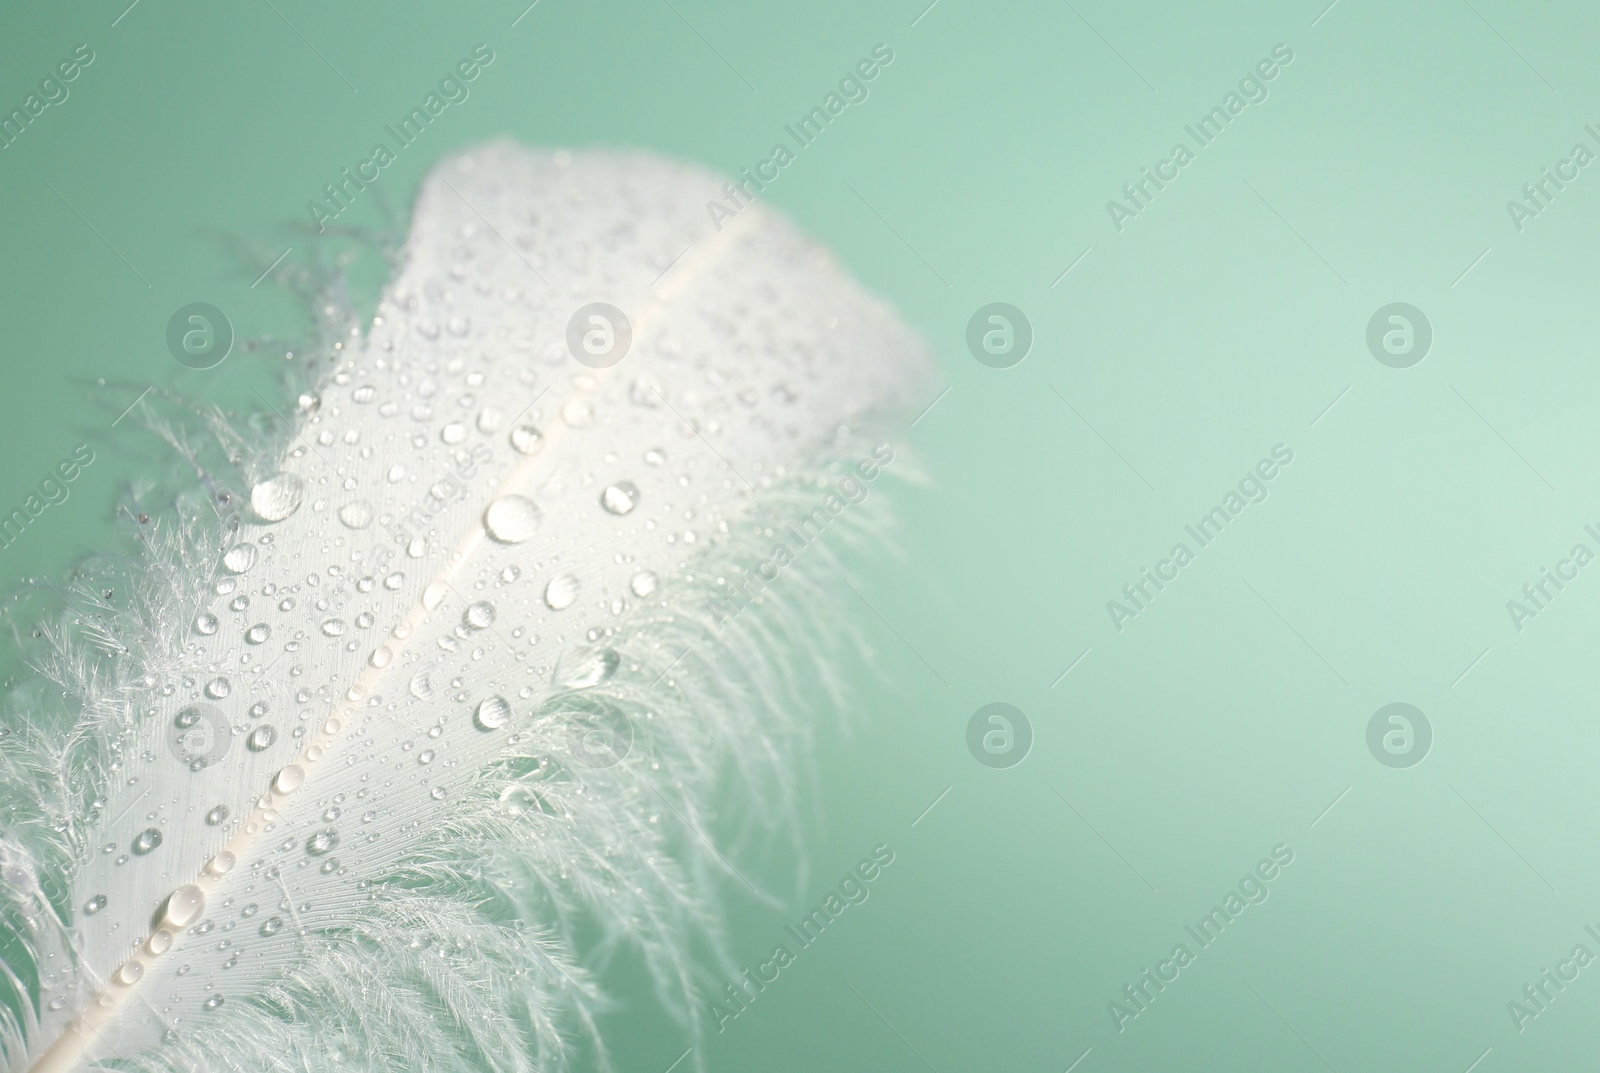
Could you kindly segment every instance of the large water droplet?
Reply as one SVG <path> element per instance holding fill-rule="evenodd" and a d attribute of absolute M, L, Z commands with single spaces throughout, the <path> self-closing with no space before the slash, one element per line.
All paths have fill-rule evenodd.
<path fill-rule="evenodd" d="M 487 601 L 478 601 L 468 606 L 463 615 L 463 623 L 468 627 L 474 630 L 480 630 L 485 629 L 492 625 L 496 616 L 494 605 Z"/>
<path fill-rule="evenodd" d="M 367 500 L 357 500 L 345 504 L 339 508 L 337 515 L 342 524 L 352 529 L 363 529 L 370 525 L 373 519 L 374 513 L 372 505 Z"/>
<path fill-rule="evenodd" d="M 247 642 L 254 645 L 263 643 L 270 638 L 271 632 L 270 626 L 264 623 L 258 623 L 250 628 L 246 633 L 245 638 Z"/>
<path fill-rule="evenodd" d="M 658 586 L 658 578 L 653 572 L 646 570 L 635 574 L 630 581 L 630 589 L 637 596 L 643 598 L 651 596 L 656 590 Z"/>
<path fill-rule="evenodd" d="M 418 672 L 412 676 L 409 685 L 410 692 L 418 699 L 425 701 L 433 697 L 434 691 L 429 674 L 426 670 Z"/>
<path fill-rule="evenodd" d="M 108 902 L 107 897 L 103 894 L 97 894 L 89 899 L 83 906 L 83 911 L 85 915 L 93 915 L 104 909 Z"/>
<path fill-rule="evenodd" d="M 495 500 L 484 513 L 484 524 L 490 536 L 497 541 L 510 544 L 520 543 L 530 539 L 538 528 L 541 520 L 540 508 L 531 500 L 521 495 L 508 495 Z"/>
<path fill-rule="evenodd" d="M 332 637 L 340 636 L 345 633 L 347 629 L 347 624 L 341 619 L 335 618 L 331 618 L 324 621 L 321 627 L 321 631 L 325 636 Z"/>
<path fill-rule="evenodd" d="M 196 616 L 193 629 L 199 634 L 208 636 L 216 633 L 219 627 L 219 621 L 216 615 L 209 612 L 203 612 Z"/>
<path fill-rule="evenodd" d="M 256 562 L 257 548 L 253 543 L 243 542 L 235 545 L 226 552 L 223 559 L 224 567 L 233 573 L 238 574 L 248 571 Z"/>
<path fill-rule="evenodd" d="M 258 727 L 246 738 L 246 745 L 250 750 L 259 752 L 269 748 L 277 740 L 277 732 L 271 725 L 263 725 Z"/>
<path fill-rule="evenodd" d="M 260 934 L 266 937 L 273 936 L 283 928 L 283 922 L 281 918 L 275 916 L 262 923 L 260 927 Z"/>
<path fill-rule="evenodd" d="M 205 694 L 213 699 L 224 699 L 231 693 L 231 682 L 225 677 L 220 676 L 208 682 L 205 688 Z"/>
<path fill-rule="evenodd" d="M 315 856 L 322 856 L 332 851 L 339 844 L 339 836 L 335 830 L 328 829 L 314 834 L 306 841 L 306 853 Z"/>
<path fill-rule="evenodd" d="M 614 649 L 604 648 L 579 659 L 570 669 L 563 669 L 560 679 L 562 686 L 571 689 L 581 689 L 590 688 L 612 677 L 620 664 L 620 656 Z"/>
<path fill-rule="evenodd" d="M 578 579 L 572 574 L 565 573 L 557 576 L 548 583 L 544 595 L 545 603 L 553 610 L 563 610 L 569 607 L 576 601 L 580 586 Z"/>
<path fill-rule="evenodd" d="M 496 695 L 485 699 L 478 705 L 474 719 L 480 729 L 488 731 L 496 730 L 505 726 L 511 717 L 511 705 L 504 697 Z"/>
<path fill-rule="evenodd" d="M 292 515 L 300 507 L 304 493 L 304 482 L 299 476 L 286 472 L 279 472 L 254 486 L 251 491 L 251 507 L 258 517 L 269 523 L 282 521 Z"/>
<path fill-rule="evenodd" d="M 624 515 L 630 513 L 635 507 L 640 492 L 632 481 L 621 481 L 607 487 L 602 493 L 600 501 L 605 510 L 616 515 Z"/>
<path fill-rule="evenodd" d="M 142 855 L 148 854 L 161 845 L 163 836 L 160 830 L 152 827 L 140 833 L 134 840 L 132 844 L 132 849 L 135 854 Z"/>
<path fill-rule="evenodd" d="M 537 428 L 527 423 L 514 428 L 510 434 L 510 441 L 513 447 L 520 453 L 526 455 L 532 455 L 541 449 L 543 444 L 543 435 Z"/>

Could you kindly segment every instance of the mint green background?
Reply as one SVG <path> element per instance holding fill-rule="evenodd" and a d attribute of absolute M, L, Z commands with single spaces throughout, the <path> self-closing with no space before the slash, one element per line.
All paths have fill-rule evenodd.
<path fill-rule="evenodd" d="M 114 1 L 0 15 L 0 103 L 9 108 L 80 41 L 99 58 L 16 144 L 0 153 L 0 313 L 4 327 L 0 502 L 8 507 L 81 440 L 100 456 L 71 494 L 0 555 L 3 579 L 56 574 L 99 540 L 119 486 L 156 458 L 142 435 L 110 422 L 146 383 L 245 408 L 279 389 L 265 358 L 241 350 L 212 372 L 179 369 L 162 344 L 167 316 L 191 300 L 219 304 L 244 338 L 293 337 L 305 320 L 295 300 L 254 276 L 287 246 L 309 258 L 304 204 L 480 41 L 498 59 L 383 179 L 398 211 L 439 154 L 503 133 L 541 144 L 645 146 L 730 170 L 753 164 L 878 41 L 897 59 L 768 193 L 919 327 L 938 351 L 951 392 L 908 434 L 934 484 L 899 493 L 904 554 L 862 553 L 862 593 L 905 640 L 853 603 L 877 650 L 853 669 L 863 696 L 850 736 L 825 731 L 816 808 L 806 819 L 811 901 L 879 841 L 897 862 L 755 1005 L 702 1048 L 711 1070 L 1021 1070 L 1123 1070 L 1445 1070 L 1501 1070 L 1587 1068 L 1595 1051 L 1600 964 L 1518 1034 L 1505 1005 L 1600 921 L 1595 638 L 1600 632 L 1600 567 L 1591 567 L 1519 634 L 1503 605 L 1600 521 L 1594 300 L 1600 175 L 1591 167 L 1519 235 L 1504 204 L 1600 121 L 1600 12 L 1586 4 L 1340 2 L 1312 28 L 1323 4 L 940 3 L 911 27 L 925 3 L 673 4 L 760 92 L 752 92 L 670 6 L 543 0 L 512 29 L 523 2 L 390 7 L 272 0 L 352 89 L 261 0 L 188 4 Z M 1103 606 L 1280 441 L 1296 461 L 1126 632 L 1115 632 Z M 1121 1035 L 1105 1007 L 1279 841 L 1297 852 L 1264 905 L 1251 908 Z M 1270 90 L 1119 235 L 1103 206 L 1280 41 L 1297 55 Z M 610 1022 L 620 1070 L 662 1073 L 687 1044 L 620 969 L 624 1008 Z M 1009 371 L 981 367 L 963 348 L 967 316 L 991 300 L 1023 307 L 1037 333 L 1031 356 Z M 1409 771 L 1380 767 L 1363 742 L 1368 716 L 1394 699 L 1419 705 L 1435 727 L 1433 753 Z M 1364 348 L 1367 317 L 1394 300 L 1421 306 L 1435 326 L 1434 350 L 1412 370 L 1385 369 Z M 1037 740 L 1023 765 L 990 771 L 965 752 L 966 719 L 994 699 L 1028 712 Z M 753 966 L 799 914 L 756 906 L 731 886 L 732 949 Z M 48 179 L 150 283 L 148 287 L 45 186 Z M 369 301 L 382 270 L 369 250 L 351 271 Z M 374 197 L 340 221 L 381 225 Z M 748 866 L 785 888 L 778 860 Z"/>

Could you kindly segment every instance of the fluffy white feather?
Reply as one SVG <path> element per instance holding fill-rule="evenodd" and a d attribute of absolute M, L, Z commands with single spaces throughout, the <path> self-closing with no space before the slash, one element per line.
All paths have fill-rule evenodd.
<path fill-rule="evenodd" d="M 367 326 L 325 304 L 326 346 L 307 367 L 296 409 L 252 432 L 151 396 L 148 418 L 192 468 L 193 493 L 157 510 L 154 491 L 133 497 L 125 514 L 137 553 L 87 563 L 50 609 L 15 602 L 11 617 L 34 615 L 39 679 L 12 697 L 0 725 L 0 1042 L 10 1070 L 60 1073 L 94 1063 L 157 1069 L 560 1069 L 580 1052 L 604 1063 L 594 1018 L 605 1008 L 590 967 L 610 948 L 637 951 L 667 1005 L 698 1031 L 697 956 L 717 932 L 713 892 L 737 873 L 712 824 L 730 773 L 746 830 L 770 829 L 794 789 L 802 696 L 826 685 L 828 543 L 812 544 L 761 590 L 764 609 L 727 624 L 739 578 L 771 550 L 775 526 L 828 505 L 835 474 L 872 453 L 866 418 L 927 397 L 919 342 L 784 222 L 754 206 L 717 231 L 704 210 L 720 179 L 646 154 L 537 152 L 497 142 L 446 161 L 424 182 L 401 263 Z M 578 364 L 566 343 L 573 311 L 598 300 L 628 311 L 634 338 L 624 360 L 606 369 Z"/>

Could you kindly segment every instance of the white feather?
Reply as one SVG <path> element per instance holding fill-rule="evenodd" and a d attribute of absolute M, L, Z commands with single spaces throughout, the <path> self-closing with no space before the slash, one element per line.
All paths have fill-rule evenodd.
<path fill-rule="evenodd" d="M 774 525 L 822 505 L 836 465 L 868 454 L 865 417 L 926 397 L 920 344 L 784 222 L 753 206 L 716 231 L 704 207 L 722 183 L 700 171 L 641 154 L 536 152 L 499 142 L 445 161 L 423 185 L 402 264 L 365 331 L 324 309 L 333 331 L 294 416 L 247 436 L 214 414 L 151 421 L 203 479 L 174 510 L 129 506 L 140 555 L 88 564 L 64 597 L 70 613 L 39 618 L 49 654 L 0 722 L 0 996 L 0 1041 L 11 1070 L 59 1073 L 92 1063 L 158 1068 L 561 1069 L 585 1046 L 603 1063 L 594 957 L 618 946 L 639 952 L 667 1005 L 698 1031 L 696 944 L 717 934 L 713 892 L 738 870 L 711 841 L 721 783 L 732 773 L 747 828 L 771 828 L 794 789 L 793 762 L 806 730 L 795 718 L 832 627 L 814 614 L 833 563 L 824 541 L 807 548 L 761 598 L 770 606 L 726 629 L 729 584 L 771 549 Z M 565 342 L 573 310 L 599 300 L 628 311 L 634 339 L 622 363 L 603 370 L 578 365 Z"/>

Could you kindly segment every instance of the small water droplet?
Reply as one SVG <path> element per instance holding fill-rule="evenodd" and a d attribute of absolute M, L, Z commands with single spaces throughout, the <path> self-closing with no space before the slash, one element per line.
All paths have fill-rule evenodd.
<path fill-rule="evenodd" d="M 429 700 L 433 695 L 434 691 L 428 671 L 419 671 L 411 677 L 409 688 L 413 696 L 420 700 Z"/>
<path fill-rule="evenodd" d="M 553 610 L 563 610 L 569 607 L 576 601 L 580 586 L 578 579 L 572 574 L 564 573 L 555 577 L 548 583 L 544 595 L 545 604 Z"/>
<path fill-rule="evenodd" d="M 205 694 L 212 699 L 224 699 L 231 693 L 231 682 L 225 677 L 220 676 L 208 682 L 205 688 Z"/>
<path fill-rule="evenodd" d="M 331 828 L 312 835 L 306 842 L 306 853 L 315 856 L 322 856 L 332 851 L 339 844 L 339 837 L 336 831 Z"/>
<path fill-rule="evenodd" d="M 387 666 L 391 661 L 393 657 L 393 651 L 387 646 L 381 646 L 373 651 L 369 659 L 370 664 L 375 668 L 382 668 Z"/>
<path fill-rule="evenodd" d="M 281 918 L 274 916 L 263 922 L 259 929 L 261 935 L 269 937 L 281 930 L 283 926 L 283 922 Z"/>
<path fill-rule="evenodd" d="M 194 629 L 196 633 L 207 636 L 215 634 L 219 627 L 219 621 L 216 615 L 209 612 L 201 612 L 194 621 Z"/>
<path fill-rule="evenodd" d="M 221 995 L 213 995 L 205 1001 L 204 1006 L 207 1010 L 213 1010 L 217 1009 L 223 1005 L 226 999 Z"/>
<path fill-rule="evenodd" d="M 300 507 L 304 493 L 304 482 L 299 476 L 286 472 L 279 472 L 254 486 L 251 491 L 251 507 L 259 518 L 270 523 L 282 521 L 292 515 Z"/>
<path fill-rule="evenodd" d="M 393 572 L 386 576 L 383 583 L 385 588 L 392 591 L 398 590 L 404 582 L 404 575 L 400 572 Z"/>
<path fill-rule="evenodd" d="M 636 573 L 630 581 L 630 589 L 637 596 L 643 598 L 649 597 L 656 591 L 658 584 L 658 577 L 652 572 L 647 570 Z"/>
<path fill-rule="evenodd" d="M 646 463 L 653 466 L 660 466 L 664 464 L 666 460 L 666 453 L 661 448 L 652 448 L 645 451 L 643 457 Z"/>
<path fill-rule="evenodd" d="M 480 729 L 488 731 L 496 730 L 505 726 L 511 717 L 511 706 L 504 697 L 496 695 L 485 699 L 478 705 L 475 715 L 475 721 Z"/>
<path fill-rule="evenodd" d="M 208 825 L 215 826 L 219 825 L 227 819 L 229 812 L 227 807 L 219 804 L 208 811 L 205 817 L 205 821 Z"/>
<path fill-rule="evenodd" d="M 484 513 L 483 520 L 489 535 L 498 542 L 512 544 L 521 543 L 530 539 L 538 528 L 542 519 L 540 509 L 532 500 L 520 495 L 507 495 L 495 500 Z"/>
<path fill-rule="evenodd" d="M 254 645 L 263 643 L 271 637 L 271 627 L 264 623 L 258 623 L 250 628 L 245 635 L 246 642 Z"/>
<path fill-rule="evenodd" d="M 250 750 L 259 752 L 269 748 L 277 740 L 277 732 L 271 725 L 263 725 L 256 728 L 246 739 L 246 745 Z"/>
<path fill-rule="evenodd" d="M 342 636 L 347 631 L 347 624 L 341 619 L 335 618 L 331 618 L 324 621 L 321 626 L 321 631 L 325 636 L 332 637 Z"/>
<path fill-rule="evenodd" d="M 191 706 L 180 711 L 174 720 L 175 726 L 181 729 L 189 729 L 196 725 L 202 717 L 201 709 Z"/>
<path fill-rule="evenodd" d="M 430 796 L 435 800 L 444 800 L 447 795 L 447 790 L 441 786 L 435 786 L 430 792 Z"/>
<path fill-rule="evenodd" d="M 250 716 L 254 718 L 260 718 L 266 715 L 269 709 L 265 701 L 258 701 L 250 706 L 248 710 Z"/>
<path fill-rule="evenodd" d="M 256 563 L 257 553 L 256 545 L 246 542 L 235 545 L 226 552 L 223 559 L 224 567 L 234 574 L 240 574 L 249 570 Z"/>
<path fill-rule="evenodd" d="M 460 422 L 450 422 L 444 426 L 441 432 L 441 438 L 444 443 L 454 445 L 462 443 L 466 437 L 466 426 Z"/>
<path fill-rule="evenodd" d="M 435 751 L 431 749 L 421 751 L 418 757 L 418 763 L 422 765 L 428 765 L 435 759 Z"/>
<path fill-rule="evenodd" d="M 132 844 L 132 850 L 135 854 L 142 855 L 150 853 L 162 844 L 163 836 L 159 829 L 152 827 L 140 833 L 134 840 Z"/>
<path fill-rule="evenodd" d="M 607 487 L 602 493 L 600 502 L 605 510 L 615 515 L 624 515 L 629 513 L 635 508 L 639 495 L 639 489 L 632 481 L 620 481 Z"/>
<path fill-rule="evenodd" d="M 521 569 L 515 564 L 510 564 L 502 569 L 499 576 L 502 583 L 509 584 L 517 580 L 521 575 Z"/>
<path fill-rule="evenodd" d="M 107 897 L 103 894 L 97 894 L 89 899 L 83 906 L 83 911 L 85 915 L 93 915 L 104 909 L 108 902 Z"/>

